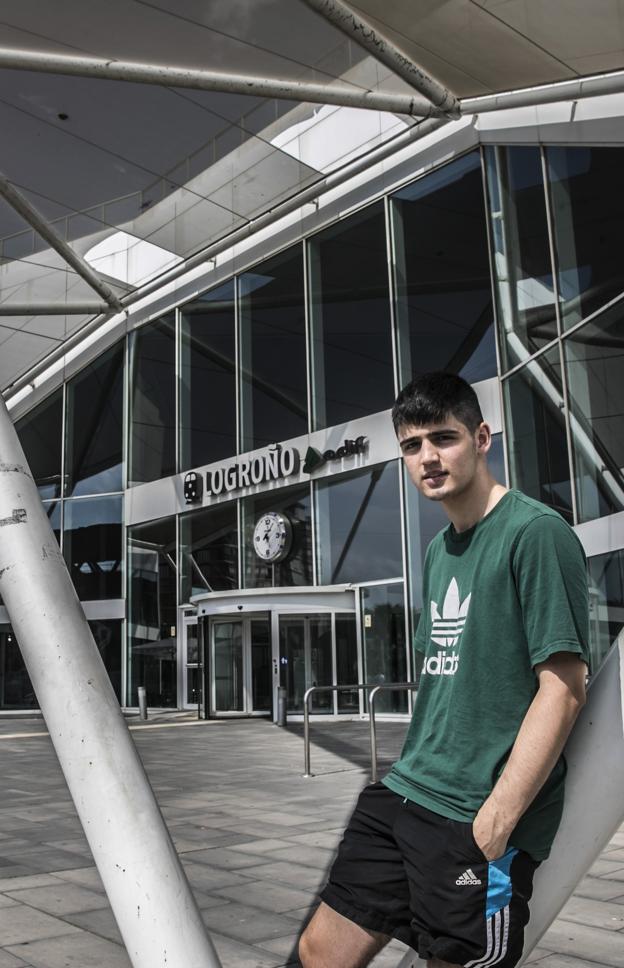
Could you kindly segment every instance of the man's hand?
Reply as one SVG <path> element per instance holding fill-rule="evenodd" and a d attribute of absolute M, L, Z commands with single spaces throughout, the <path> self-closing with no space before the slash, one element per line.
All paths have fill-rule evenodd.
<path fill-rule="evenodd" d="M 504 855 L 508 839 L 517 823 L 541 788 L 557 762 L 578 713 L 584 704 L 586 665 L 576 654 L 561 652 L 554 655 L 536 667 L 539 685 L 537 693 L 526 714 L 506 765 L 492 792 L 478 812 L 473 823 L 473 832 L 476 843 L 489 861 Z"/>

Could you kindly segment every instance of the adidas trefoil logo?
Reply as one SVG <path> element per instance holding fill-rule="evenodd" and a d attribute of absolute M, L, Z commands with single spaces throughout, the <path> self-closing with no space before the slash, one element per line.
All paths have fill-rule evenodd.
<path fill-rule="evenodd" d="M 471 594 L 461 603 L 457 581 L 454 577 L 449 585 L 442 608 L 442 615 L 440 615 L 437 603 L 431 600 L 432 633 L 431 637 L 433 642 L 445 648 L 456 646 L 464 627 L 470 603 Z"/>
<path fill-rule="evenodd" d="M 477 878 L 472 869 L 468 869 L 454 882 L 459 886 L 474 886 L 481 885 L 482 883 L 481 879 Z"/>

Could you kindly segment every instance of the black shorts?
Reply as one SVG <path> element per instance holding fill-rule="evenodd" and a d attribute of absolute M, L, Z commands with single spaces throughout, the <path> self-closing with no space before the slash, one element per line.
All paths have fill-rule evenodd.
<path fill-rule="evenodd" d="M 473 838 L 472 824 L 447 819 L 397 795 L 378 782 L 363 789 L 347 827 L 326 887 L 321 894 L 322 900 L 340 914 L 364 928 L 394 937 L 410 945 L 423 958 L 436 958 L 470 968 L 512 968 L 521 957 L 534 871 L 539 864 L 524 852 L 511 848 L 502 858 L 488 862 Z"/>

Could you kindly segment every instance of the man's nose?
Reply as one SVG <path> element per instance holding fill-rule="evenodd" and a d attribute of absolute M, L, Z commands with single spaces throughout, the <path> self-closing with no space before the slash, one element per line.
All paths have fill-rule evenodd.
<path fill-rule="evenodd" d="M 432 441 L 424 440 L 421 444 L 421 450 L 420 454 L 422 463 L 427 463 L 436 462 L 439 460 L 439 456 L 437 447 Z"/>

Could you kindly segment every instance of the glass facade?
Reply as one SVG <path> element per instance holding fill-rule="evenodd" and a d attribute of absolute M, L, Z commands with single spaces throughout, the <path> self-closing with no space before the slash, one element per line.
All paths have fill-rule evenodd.
<path fill-rule="evenodd" d="M 127 621 L 107 617 L 91 623 L 118 697 L 136 706 L 138 685 L 146 685 L 149 706 L 171 707 L 201 690 L 197 663 L 184 664 L 177 609 L 202 592 L 360 583 L 361 614 L 290 615 L 279 632 L 292 711 L 300 711 L 305 684 L 401 681 L 416 674 L 407 641 L 418 620 L 423 560 L 428 541 L 448 521 L 440 507 L 421 499 L 394 457 L 383 463 L 338 462 L 296 484 L 265 483 L 202 509 L 182 505 L 180 477 L 155 487 L 174 496 L 164 518 L 129 526 L 124 564 L 124 509 L 134 523 L 124 490 L 327 428 L 327 446 L 336 446 L 333 428 L 357 418 L 374 418 L 391 406 L 395 390 L 418 372 L 444 367 L 475 383 L 499 376 L 502 392 L 504 435 L 496 436 L 489 460 L 495 477 L 504 481 L 503 438 L 511 484 L 554 508 L 575 527 L 624 511 L 624 426 L 623 422 L 624 276 L 618 261 L 619 227 L 624 217 L 618 191 L 621 147 L 487 146 L 458 157 L 251 267 L 133 331 L 121 343 L 109 348 L 15 424 L 79 596 L 118 617 L 121 598 L 127 597 Z M 242 654 L 253 643 L 253 687 L 239 694 L 237 630 L 222 630 L 220 702 L 268 709 L 271 644 L 266 617 L 252 632 L 240 630 Z M 591 559 L 594 661 L 599 661 L 617 634 L 624 592 L 621 548 Z M 28 708 L 34 699 L 8 624 L 0 628 L 0 708 Z M 292 550 L 283 561 L 268 565 L 253 552 L 253 526 L 269 510 L 287 514 L 293 533 Z M 358 712 L 357 693 L 316 696 L 315 712 Z M 379 709 L 394 712 L 409 708 L 406 692 L 381 695 Z"/>
<path fill-rule="evenodd" d="M 183 308 L 181 319 L 180 352 L 180 470 L 196 467 L 230 456 L 236 452 L 236 351 L 234 285 L 232 281 L 212 290 Z"/>
<path fill-rule="evenodd" d="M 176 521 L 173 517 L 129 529 L 128 550 L 128 608 L 129 618 L 128 641 L 128 705 L 138 706 L 137 686 L 145 686 L 148 707 L 171 707 L 177 705 L 177 639 L 177 579 Z"/>
<path fill-rule="evenodd" d="M 341 221 L 312 239 L 308 248 L 312 335 L 313 409 L 313 429 L 324 428 L 385 409 L 393 403 L 394 393 L 388 269 L 384 206 L 379 202 Z"/>
<path fill-rule="evenodd" d="M 80 372 L 78 376 L 68 382 L 66 392 L 66 431 L 65 494 L 74 496 L 121 491 L 123 484 L 123 397 L 124 345 L 118 344 Z"/>
<path fill-rule="evenodd" d="M 493 309 L 480 157 L 479 152 L 474 152 L 420 179 L 391 197 L 400 363 L 400 384 L 404 385 L 416 375 L 437 370 L 456 372 L 472 383 L 496 376 L 496 356 Z"/>
<path fill-rule="evenodd" d="M 239 277 L 241 368 L 242 450 L 248 451 L 305 434 L 308 429 L 303 251 L 300 245 L 278 257 L 260 265 Z"/>
<path fill-rule="evenodd" d="M 129 465 L 128 482 L 130 486 L 168 476 L 176 472 L 176 398 L 175 355 L 176 338 L 174 313 L 171 313 L 132 332 L 129 343 L 130 430 L 129 435 Z"/>
<path fill-rule="evenodd" d="M 401 518 L 398 471 L 397 461 L 319 482 L 317 488 L 317 499 L 319 584 L 372 581 L 385 578 L 403 576 L 401 542 Z"/>

